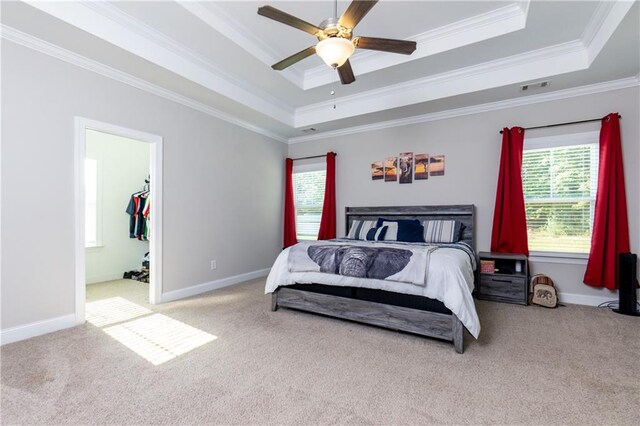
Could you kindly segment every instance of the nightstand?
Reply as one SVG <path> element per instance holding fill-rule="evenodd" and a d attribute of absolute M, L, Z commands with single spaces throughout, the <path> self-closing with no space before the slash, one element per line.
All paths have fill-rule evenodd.
<path fill-rule="evenodd" d="M 529 273 L 527 256 L 518 254 L 512 254 L 488 252 L 479 252 L 479 259 L 478 287 L 476 295 L 479 299 L 528 305 L 528 278 Z"/>

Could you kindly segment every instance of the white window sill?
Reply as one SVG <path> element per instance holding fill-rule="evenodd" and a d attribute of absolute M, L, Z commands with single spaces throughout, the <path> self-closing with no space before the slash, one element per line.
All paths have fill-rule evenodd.
<path fill-rule="evenodd" d="M 588 254 L 582 253 L 574 253 L 552 252 L 539 252 L 534 251 L 529 253 L 529 261 L 535 262 L 546 263 L 573 264 L 586 265 L 588 258 Z"/>
<path fill-rule="evenodd" d="M 104 245 L 99 244 L 95 245 L 85 246 L 85 250 L 88 252 L 93 252 L 102 250 L 104 247 Z"/>

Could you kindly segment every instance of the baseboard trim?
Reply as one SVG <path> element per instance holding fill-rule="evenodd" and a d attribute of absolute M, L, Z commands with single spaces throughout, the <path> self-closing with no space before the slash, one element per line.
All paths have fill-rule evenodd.
<path fill-rule="evenodd" d="M 592 306 L 597 306 L 603 303 L 607 302 L 616 301 L 618 300 L 618 293 L 612 293 L 606 297 L 602 296 L 597 296 L 577 294 L 570 293 L 558 292 L 559 303 L 563 303 L 574 304 Z"/>
<path fill-rule="evenodd" d="M 123 273 L 115 273 L 111 274 L 106 274 L 98 276 L 88 277 L 86 279 L 86 285 L 96 284 L 102 282 L 115 280 L 122 279 L 123 277 Z M 137 268 L 131 268 L 132 270 Z"/>
<path fill-rule="evenodd" d="M 263 277 L 268 275 L 270 268 L 254 271 L 201 284 L 177 290 L 167 292 L 162 294 L 161 299 L 161 303 L 169 302 L 193 296 L 214 290 L 226 287 L 250 280 Z"/>
<path fill-rule="evenodd" d="M 58 317 L 22 325 L 6 329 L 0 331 L 0 345 L 3 345 L 50 333 L 79 325 L 74 314 L 70 314 Z"/>

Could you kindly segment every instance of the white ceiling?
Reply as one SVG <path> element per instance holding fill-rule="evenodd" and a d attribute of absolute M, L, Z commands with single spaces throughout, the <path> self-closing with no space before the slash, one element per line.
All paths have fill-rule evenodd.
<path fill-rule="evenodd" d="M 311 35 L 258 15 L 257 7 L 268 4 L 316 25 L 333 14 L 333 1 L 264 1 L 64 2 L 2 2 L 2 37 L 44 52 L 284 141 L 295 142 L 367 128 L 405 123 L 583 93 L 637 85 L 640 68 L 640 11 L 636 2 L 588 1 L 380 1 L 354 30 L 355 35 L 416 40 L 418 49 L 410 56 L 360 50 L 350 59 L 357 80 L 350 85 L 340 85 L 337 74 L 314 55 L 281 72 L 271 70 L 270 65 L 315 43 Z M 520 84 L 551 79 L 549 88 L 523 93 L 519 91 Z M 349 1 L 338 1 L 338 16 L 346 9 Z M 312 126 L 316 133 L 302 133 Z"/>

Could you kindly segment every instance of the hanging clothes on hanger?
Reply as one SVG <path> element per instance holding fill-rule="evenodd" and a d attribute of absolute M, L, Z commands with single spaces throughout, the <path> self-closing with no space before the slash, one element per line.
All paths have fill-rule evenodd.
<path fill-rule="evenodd" d="M 143 190 L 132 194 L 129 202 L 125 211 L 130 215 L 129 226 L 129 238 L 136 238 L 139 240 L 148 240 L 148 226 L 146 222 L 149 215 L 150 207 L 150 203 L 148 203 L 148 198 L 150 194 L 149 187 L 149 181 L 145 180 L 145 184 Z"/>
<path fill-rule="evenodd" d="M 145 220 L 144 237 L 146 240 L 150 240 L 151 220 L 151 195 L 152 194 L 148 193 L 146 199 L 145 207 L 144 207 L 143 211 L 143 215 Z"/>

